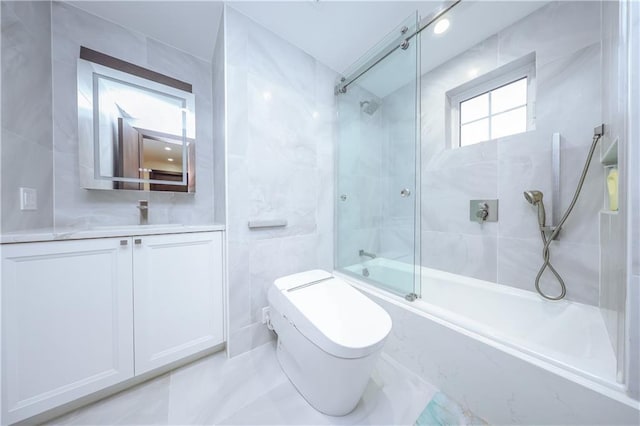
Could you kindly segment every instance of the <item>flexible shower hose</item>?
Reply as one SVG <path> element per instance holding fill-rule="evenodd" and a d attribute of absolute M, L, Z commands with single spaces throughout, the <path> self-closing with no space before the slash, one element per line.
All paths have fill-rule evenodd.
<path fill-rule="evenodd" d="M 559 222 L 549 237 L 547 237 L 543 228 L 540 228 L 540 232 L 543 243 L 543 257 L 544 263 L 537 274 L 535 281 L 535 287 L 538 293 L 546 299 L 555 301 L 563 299 L 566 294 L 566 286 L 563 279 L 550 262 L 550 256 L 549 247 L 559 232 L 561 228 L 566 221 L 576 204 L 581 191 L 597 144 L 601 137 L 601 134 L 596 134 L 593 139 L 586 161 L 575 192 L 569 206 Z M 561 293 L 557 296 L 553 297 L 546 294 L 540 289 L 540 280 L 542 275 L 547 268 L 553 273 L 560 285 L 561 289 Z"/>

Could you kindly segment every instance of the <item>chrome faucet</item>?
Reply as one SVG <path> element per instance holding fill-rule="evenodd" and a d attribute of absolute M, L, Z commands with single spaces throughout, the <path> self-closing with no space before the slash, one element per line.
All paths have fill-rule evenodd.
<path fill-rule="evenodd" d="M 372 258 L 370 259 L 375 259 L 376 257 L 376 255 L 375 254 L 364 251 L 364 249 L 360 249 L 359 252 L 359 256 L 364 256 Z"/>
<path fill-rule="evenodd" d="M 147 225 L 148 223 L 148 212 L 149 208 L 147 200 L 139 200 L 137 208 L 140 210 L 139 220 L 139 224 L 142 225 Z"/>

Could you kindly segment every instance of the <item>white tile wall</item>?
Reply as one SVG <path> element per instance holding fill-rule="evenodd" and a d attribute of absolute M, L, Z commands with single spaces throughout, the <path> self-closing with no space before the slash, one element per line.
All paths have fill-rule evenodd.
<path fill-rule="evenodd" d="M 224 20 L 221 15 L 221 21 L 216 39 L 216 44 L 212 61 L 212 87 L 213 127 L 213 182 L 214 204 L 214 218 L 217 223 L 225 223 L 226 219 L 226 193 L 225 189 L 226 185 L 226 162 L 225 139 L 226 122 L 225 119 L 225 81 L 224 66 L 225 54 L 224 29 Z"/>
<path fill-rule="evenodd" d="M 552 134 L 559 131 L 562 139 L 561 190 L 562 209 L 566 209 L 572 196 L 590 144 L 594 127 L 601 123 L 600 4 L 593 2 L 553 2 L 422 76 L 421 134 L 422 140 L 422 265 L 532 290 L 541 258 L 542 243 L 538 232 L 536 212 L 523 198 L 523 191 L 533 189 L 543 190 L 548 214 L 552 211 L 550 162 Z M 445 93 L 469 80 L 468 72 L 472 67 L 482 74 L 532 52 L 536 52 L 536 121 L 534 130 L 469 147 L 450 149 L 446 140 L 445 115 Z M 602 206 L 602 170 L 596 157 L 590 170 L 578 204 L 564 228 L 561 241 L 552 247 L 552 262 L 564 277 L 568 287 L 567 298 L 595 305 L 599 300 L 598 261 L 598 213 Z M 469 220 L 469 199 L 499 199 L 499 222 L 480 225 Z M 544 274 L 543 287 L 554 293 L 558 291 L 555 282 Z M 425 42 L 423 52 L 429 48 Z"/>
<path fill-rule="evenodd" d="M 137 199 L 150 199 L 150 222 L 155 223 L 205 224 L 214 222 L 213 183 L 213 134 L 212 73 L 211 64 L 131 30 L 119 26 L 64 3 L 54 2 L 52 6 L 52 35 L 54 130 L 54 208 L 55 226 L 79 228 L 95 225 L 105 225 L 134 224 L 138 222 Z M 196 172 L 197 186 L 195 194 L 124 191 L 90 191 L 81 188 L 78 173 L 78 146 L 76 100 L 76 65 L 81 45 L 193 84 L 196 107 Z"/>
<path fill-rule="evenodd" d="M 53 227 L 53 183 L 51 178 L 53 174 L 51 49 L 50 37 L 51 31 L 51 5 L 47 2 L 37 2 L 3 1 L 1 5 L 2 32 L 1 37 L 2 114 L 1 133 L 1 186 L 2 216 L 0 226 L 2 232 L 18 231 L 39 228 Z M 36 188 L 38 209 L 34 211 L 21 211 L 19 203 L 19 187 Z"/>
<path fill-rule="evenodd" d="M 242 353 L 272 337 L 261 322 L 261 308 L 268 305 L 266 294 L 269 286 L 278 277 L 308 269 L 321 268 L 331 270 L 333 266 L 333 127 L 335 119 L 333 87 L 336 74 L 309 56 L 230 7 L 225 8 L 224 38 L 226 55 L 225 69 L 227 85 L 226 109 L 227 191 L 228 202 L 227 215 L 229 250 L 229 351 L 231 355 Z M 288 227 L 263 230 L 248 230 L 247 221 L 255 219 L 287 219 Z"/>

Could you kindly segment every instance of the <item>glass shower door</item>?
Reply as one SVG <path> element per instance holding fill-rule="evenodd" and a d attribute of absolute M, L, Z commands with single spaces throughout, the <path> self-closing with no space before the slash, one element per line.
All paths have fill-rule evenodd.
<path fill-rule="evenodd" d="M 419 260 L 418 173 L 417 160 L 419 156 L 418 131 L 419 105 L 417 101 L 419 37 L 414 36 L 417 25 L 417 15 L 409 18 L 364 58 L 360 60 L 336 87 L 338 110 L 337 183 L 336 269 L 359 278 L 395 294 L 412 298 L 420 293 L 418 268 Z"/>

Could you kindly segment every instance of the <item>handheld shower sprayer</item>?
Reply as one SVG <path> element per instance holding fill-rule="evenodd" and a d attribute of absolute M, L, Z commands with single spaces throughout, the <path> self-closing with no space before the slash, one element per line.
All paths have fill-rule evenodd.
<path fill-rule="evenodd" d="M 604 131 L 604 125 L 600 125 L 594 129 L 594 134 L 591 146 L 589 151 L 575 192 L 569 206 L 556 226 L 548 228 L 545 225 L 545 210 L 543 202 L 543 192 L 535 190 L 525 191 L 524 196 L 529 203 L 537 207 L 538 211 L 538 220 L 541 238 L 543 242 L 543 250 L 542 255 L 544 262 L 535 279 L 535 287 L 538 293 L 544 298 L 550 300 L 560 300 L 564 298 L 566 294 L 566 286 L 561 276 L 550 263 L 550 254 L 549 247 L 560 231 L 576 204 L 584 183 L 588 169 L 595 151 L 598 141 L 602 138 Z M 547 268 L 553 273 L 561 287 L 561 293 L 557 296 L 550 296 L 542 291 L 540 287 L 540 280 L 543 273 Z M 551 230 L 551 234 L 547 237 L 546 230 Z"/>
<path fill-rule="evenodd" d="M 532 205 L 537 206 L 538 218 L 539 225 L 541 229 L 545 227 L 546 219 L 546 213 L 543 201 L 543 192 L 536 190 L 530 190 L 524 192 L 524 196 L 527 201 Z"/>

